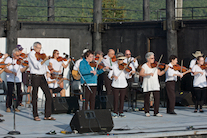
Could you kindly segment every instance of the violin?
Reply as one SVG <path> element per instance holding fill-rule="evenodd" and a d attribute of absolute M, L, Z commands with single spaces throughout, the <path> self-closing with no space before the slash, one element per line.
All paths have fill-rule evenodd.
<path fill-rule="evenodd" d="M 132 69 L 128 64 L 128 67 L 127 64 L 128 63 L 121 63 L 123 64 L 119 64 L 119 70 L 124 70 L 125 68 L 125 71 L 129 72 L 133 70 Z M 127 66 L 126 69 L 125 67 L 125 66 Z"/>
<path fill-rule="evenodd" d="M 188 71 L 188 69 L 186 67 L 182 66 L 182 71 L 181 70 L 181 66 L 177 64 L 175 65 L 172 66 L 174 67 L 169 67 L 175 70 L 176 72 L 177 70 L 182 72 L 182 73 Z"/>
<path fill-rule="evenodd" d="M 115 54 L 111 59 L 113 63 L 114 62 L 117 61 Z"/>
<path fill-rule="evenodd" d="M 207 68 L 207 64 L 203 64 L 205 65 L 201 65 L 200 68 L 203 70 Z"/>
<path fill-rule="evenodd" d="M 16 63 L 19 65 L 23 64 L 21 65 L 25 66 L 29 66 L 27 65 L 29 64 L 27 60 L 24 60 L 20 58 L 18 59 L 17 59 Z"/>
<path fill-rule="evenodd" d="M 50 78 L 53 79 L 62 79 L 64 77 L 60 74 L 54 74 L 52 73 Z"/>
<path fill-rule="evenodd" d="M 58 62 L 63 61 L 67 61 L 67 58 L 66 57 L 64 58 L 60 56 L 57 58 L 57 60 Z"/>
<path fill-rule="evenodd" d="M 0 62 L 0 68 L 4 68 L 8 65 L 4 63 L 5 62 Z"/>
<path fill-rule="evenodd" d="M 93 61 L 88 64 L 92 67 L 96 67 L 97 65 L 97 63 Z M 107 67 L 102 63 L 101 62 L 98 66 L 98 69 L 104 69 L 102 68 Z M 109 70 L 112 70 L 110 67 Z"/>
<path fill-rule="evenodd" d="M 165 68 L 165 63 L 159 63 L 158 68 L 163 69 Z M 153 68 L 157 67 L 158 62 L 153 62 L 155 63 L 151 63 L 151 67 Z"/>
<path fill-rule="evenodd" d="M 36 52 L 35 55 L 38 61 L 42 59 L 43 60 L 47 57 L 45 53 L 39 54 L 41 53 Z"/>
<path fill-rule="evenodd" d="M 28 54 L 22 53 L 21 52 L 20 57 L 22 57 L 24 59 L 28 57 Z"/>

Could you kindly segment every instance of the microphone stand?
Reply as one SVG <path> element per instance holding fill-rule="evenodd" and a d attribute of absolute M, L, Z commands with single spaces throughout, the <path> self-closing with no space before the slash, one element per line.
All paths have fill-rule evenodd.
<path fill-rule="evenodd" d="M 78 70 L 78 71 L 80 75 L 84 82 L 83 85 L 83 106 L 82 110 L 85 110 L 85 103 L 86 105 L 85 100 L 85 86 L 87 86 L 87 87 L 91 93 L 93 93 L 91 89 L 85 80 L 79 69 Z M 75 59 L 73 57 L 69 57 L 71 58 L 71 61 L 74 66 L 75 66 L 75 64 L 73 60 L 72 59 Z"/>
<path fill-rule="evenodd" d="M 16 83 L 15 76 L 16 78 L 15 74 L 13 74 L 14 76 L 14 87 L 12 97 L 13 109 L 14 115 L 13 116 L 14 122 L 13 127 L 13 131 L 9 131 L 8 134 L 14 135 L 18 135 L 21 133 L 18 131 L 16 131 L 15 117 L 15 113 L 16 103 L 17 105 L 16 101 L 17 97 L 17 94 L 16 89 L 17 91 L 16 87 Z M 16 64 L 13 64 L 13 72 L 14 70 L 14 65 Z M 13 56 L 12 58 L 12 63 L 13 61 Z"/>

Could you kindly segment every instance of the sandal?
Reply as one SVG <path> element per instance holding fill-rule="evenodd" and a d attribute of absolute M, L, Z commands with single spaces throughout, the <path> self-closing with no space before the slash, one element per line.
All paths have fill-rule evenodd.
<path fill-rule="evenodd" d="M 41 121 L 41 119 L 37 116 L 38 117 L 34 117 L 34 121 Z"/>
<path fill-rule="evenodd" d="M 44 120 L 57 120 L 55 118 L 51 117 L 45 117 Z"/>
<path fill-rule="evenodd" d="M 199 112 L 203 113 L 204 112 L 201 108 Z"/>
<path fill-rule="evenodd" d="M 52 130 L 48 132 L 45 134 L 54 135 L 56 134 L 55 130 Z"/>

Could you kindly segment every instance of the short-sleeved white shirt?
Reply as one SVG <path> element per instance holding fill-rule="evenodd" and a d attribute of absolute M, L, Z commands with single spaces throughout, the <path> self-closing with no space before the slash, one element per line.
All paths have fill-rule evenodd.
<path fill-rule="evenodd" d="M 59 63 L 56 59 L 51 58 L 49 61 L 51 64 L 52 62 L 52 65 L 53 69 L 57 71 L 61 70 L 61 73 L 58 74 L 61 74 L 62 72 L 63 67 L 62 64 L 64 62 L 60 61 Z"/>
<path fill-rule="evenodd" d="M 10 57 L 7 57 L 5 61 L 5 64 L 12 63 L 10 64 L 14 64 L 16 65 L 11 65 L 6 68 L 9 70 L 17 73 L 17 76 L 15 76 L 15 82 L 22 82 L 22 74 L 20 70 L 22 67 L 23 69 L 22 65 L 18 65 L 16 62 L 17 60 Z M 14 74 L 10 73 L 6 73 L 7 81 L 8 82 L 14 82 Z"/>
<path fill-rule="evenodd" d="M 203 72 L 203 75 L 200 74 L 200 73 L 196 75 L 194 75 L 193 86 L 194 87 L 201 87 L 199 88 L 207 87 L 206 76 L 207 75 L 206 70 L 202 70 L 198 65 L 195 65 L 194 67 L 193 65 L 192 72 Z"/>

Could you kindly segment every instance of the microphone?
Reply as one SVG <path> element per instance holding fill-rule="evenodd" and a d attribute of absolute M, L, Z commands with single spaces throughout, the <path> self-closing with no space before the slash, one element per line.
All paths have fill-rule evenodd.
<path fill-rule="evenodd" d="M 63 52 L 63 56 L 64 54 L 67 59 L 69 56 L 68 54 L 64 53 Z"/>

